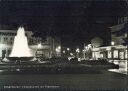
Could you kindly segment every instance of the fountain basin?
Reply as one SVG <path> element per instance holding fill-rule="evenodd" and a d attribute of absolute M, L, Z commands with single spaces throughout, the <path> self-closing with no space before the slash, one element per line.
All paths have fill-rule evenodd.
<path fill-rule="evenodd" d="M 10 61 L 22 61 L 20 62 L 26 61 L 24 62 L 32 60 L 34 58 L 32 57 L 8 57 L 6 58 Z"/>

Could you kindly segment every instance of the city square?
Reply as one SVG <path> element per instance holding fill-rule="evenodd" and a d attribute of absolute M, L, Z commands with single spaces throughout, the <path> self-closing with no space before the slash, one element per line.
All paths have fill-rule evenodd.
<path fill-rule="evenodd" d="M 96 0 L 88 1 L 75 1 L 71 0 L 71 1 L 65 0 L 67 1 L 29 1 L 31 2 L 23 1 L 1 1 L 0 6 L 0 12 L 4 12 L 0 14 L 0 79 L 0 90 L 14 91 L 21 90 L 31 90 L 29 91 L 44 90 L 48 91 L 51 90 L 63 91 L 84 90 L 98 90 L 96 91 L 105 90 L 125 91 L 128 89 L 127 84 L 128 76 L 127 78 L 128 63 L 127 65 L 128 55 L 128 21 L 127 12 L 128 4 L 128 0 L 120 1 L 94 1 Z"/>

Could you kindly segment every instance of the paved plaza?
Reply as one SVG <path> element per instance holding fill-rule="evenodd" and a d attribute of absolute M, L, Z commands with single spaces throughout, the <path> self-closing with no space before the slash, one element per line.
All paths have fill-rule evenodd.
<path fill-rule="evenodd" d="M 127 79 L 128 79 L 127 75 L 116 73 L 111 72 L 107 71 L 103 71 L 102 73 L 96 74 L 62 74 L 19 74 L 21 75 L 15 74 L 11 74 L 5 75 L 1 74 L 0 77 L 0 88 L 6 90 L 10 89 L 9 91 L 13 88 L 15 88 L 16 91 L 24 88 L 29 90 L 32 91 L 36 89 L 41 89 L 54 90 L 58 89 L 56 90 L 122 90 L 124 91 L 127 87 Z"/>

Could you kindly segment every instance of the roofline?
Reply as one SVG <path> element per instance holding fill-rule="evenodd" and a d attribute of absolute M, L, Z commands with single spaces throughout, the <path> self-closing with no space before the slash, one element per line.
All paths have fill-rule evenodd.
<path fill-rule="evenodd" d="M 0 30 L 0 32 L 9 32 L 16 33 L 18 31 L 16 30 Z M 33 32 L 31 31 L 24 31 L 27 32 Z"/>

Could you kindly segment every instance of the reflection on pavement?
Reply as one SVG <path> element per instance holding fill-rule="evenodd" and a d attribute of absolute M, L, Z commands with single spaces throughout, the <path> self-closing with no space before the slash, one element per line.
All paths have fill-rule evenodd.
<path fill-rule="evenodd" d="M 114 63 L 118 65 L 119 65 L 119 69 L 110 69 L 107 71 L 117 72 L 118 73 L 127 74 L 127 60 L 122 60 L 124 61 L 116 62 L 118 61 L 114 62 Z"/>

